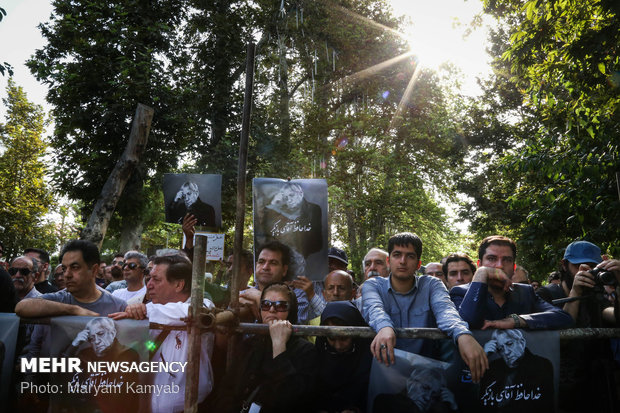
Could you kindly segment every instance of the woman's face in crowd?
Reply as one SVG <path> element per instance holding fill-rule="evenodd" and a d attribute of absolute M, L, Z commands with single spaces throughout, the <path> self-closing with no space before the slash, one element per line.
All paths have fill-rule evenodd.
<path fill-rule="evenodd" d="M 288 311 L 276 311 L 275 305 L 273 305 L 267 310 L 261 309 L 261 318 L 263 323 L 266 324 L 273 320 L 287 320 L 288 316 Z M 286 301 L 288 304 L 288 295 L 278 291 L 273 290 L 269 290 L 264 296 L 261 301 L 266 300 L 273 302 L 280 301 Z"/>
<path fill-rule="evenodd" d="M 327 340 L 330 346 L 338 353 L 344 353 L 350 351 L 353 346 L 353 339 L 350 337 L 327 337 Z M 325 325 L 332 326 L 337 326 L 329 320 L 325 322 Z"/>

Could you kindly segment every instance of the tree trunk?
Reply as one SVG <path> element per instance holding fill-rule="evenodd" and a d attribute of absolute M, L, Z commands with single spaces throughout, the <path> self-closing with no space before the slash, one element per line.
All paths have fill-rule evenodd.
<path fill-rule="evenodd" d="M 135 217 L 122 217 L 122 224 L 120 246 L 120 251 L 139 250 L 141 249 L 141 236 L 143 229 L 143 224 L 141 219 L 135 219 Z"/>
<path fill-rule="evenodd" d="M 81 234 L 81 238 L 95 243 L 100 248 L 109 224 L 110 219 L 116 207 L 118 201 L 128 181 L 138 164 L 147 142 L 153 116 L 154 109 L 139 103 L 133 121 L 128 143 L 121 157 L 106 182 L 97 201 L 86 226 Z"/>

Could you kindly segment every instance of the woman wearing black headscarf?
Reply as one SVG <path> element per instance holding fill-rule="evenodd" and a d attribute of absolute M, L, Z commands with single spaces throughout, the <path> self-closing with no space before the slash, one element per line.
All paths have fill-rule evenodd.
<path fill-rule="evenodd" d="M 368 386 L 372 356 L 370 352 L 370 344 L 371 340 L 362 338 L 338 337 L 317 337 L 315 345 L 319 354 L 319 372 L 317 386 L 317 402 L 315 410 L 328 413 L 345 411 L 360 412 L 365 412 Z M 321 316 L 321 325 L 344 326 L 367 326 L 356 306 L 348 301 L 328 302 Z"/>
<path fill-rule="evenodd" d="M 311 343 L 301 337 L 292 335 L 292 325 L 297 323 L 297 302 L 295 294 L 284 283 L 274 283 L 265 287 L 261 295 L 260 308 L 261 322 L 269 325 L 269 335 L 257 335 L 244 340 L 241 344 L 231 368 L 224 378 L 213 411 L 236 413 L 249 410 L 253 403 L 262 407 L 260 413 L 285 412 L 305 412 L 310 410 L 317 370 L 316 352 Z"/>

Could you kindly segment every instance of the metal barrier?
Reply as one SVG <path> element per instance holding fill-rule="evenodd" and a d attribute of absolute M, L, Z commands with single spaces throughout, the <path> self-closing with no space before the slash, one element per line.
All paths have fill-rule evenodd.
<path fill-rule="evenodd" d="M 373 338 L 376 334 L 373 329 L 368 327 L 326 326 L 293 325 L 293 335 L 306 336 L 351 337 Z M 230 325 L 226 323 L 218 323 L 216 317 L 205 314 L 201 320 L 203 332 L 216 329 L 220 332 L 226 333 L 249 334 L 269 334 L 269 326 L 264 324 L 242 323 Z M 593 339 L 620 338 L 620 328 L 576 328 L 572 329 L 559 330 L 560 340 Z M 447 339 L 447 335 L 437 328 L 395 328 L 396 338 L 441 339 Z M 149 329 L 160 330 L 186 330 L 189 326 L 170 326 L 153 323 L 149 323 Z M 50 318 L 30 319 L 21 318 L 21 323 L 30 324 L 49 324 Z"/>

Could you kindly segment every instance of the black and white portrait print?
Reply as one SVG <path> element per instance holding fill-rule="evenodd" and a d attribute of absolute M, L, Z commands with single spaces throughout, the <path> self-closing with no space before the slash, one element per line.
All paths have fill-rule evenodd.
<path fill-rule="evenodd" d="M 271 178 L 257 178 L 253 180 L 254 222 L 255 249 L 272 240 L 277 240 L 288 246 L 291 250 L 291 263 L 289 267 L 289 277 L 303 275 L 315 280 L 321 280 L 327 273 L 327 185 L 325 180 L 315 179 L 289 181 Z"/>
<path fill-rule="evenodd" d="M 166 221 L 181 224 L 186 214 L 193 214 L 197 220 L 197 225 L 210 228 L 217 228 L 221 227 L 221 175 L 197 174 L 164 174 L 163 186 L 166 217 Z"/>

